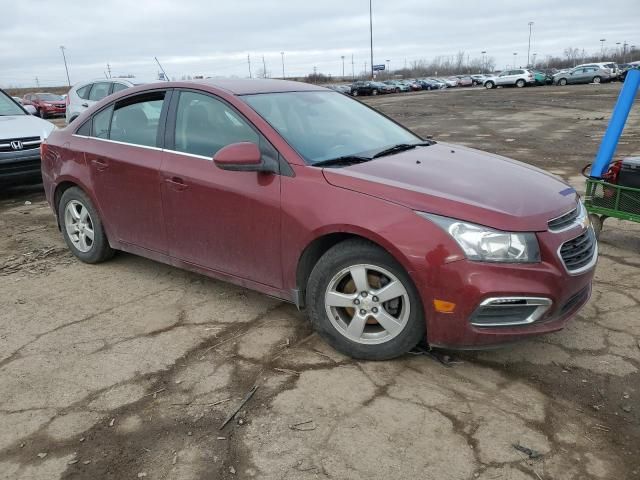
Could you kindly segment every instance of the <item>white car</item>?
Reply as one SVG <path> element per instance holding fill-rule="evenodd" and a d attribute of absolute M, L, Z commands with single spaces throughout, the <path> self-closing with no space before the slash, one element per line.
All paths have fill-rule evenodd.
<path fill-rule="evenodd" d="M 490 89 L 500 86 L 514 86 L 520 88 L 524 87 L 528 85 L 533 85 L 535 82 L 533 74 L 529 70 L 523 69 L 515 69 L 513 70 L 507 70 L 502 72 L 498 75 L 491 76 L 485 79 L 483 84 L 485 88 Z"/>
<path fill-rule="evenodd" d="M 593 62 L 595 63 L 581 64 L 573 68 L 584 68 L 597 67 L 608 72 L 612 78 L 616 77 L 620 74 L 620 70 L 617 64 L 613 62 Z"/>
<path fill-rule="evenodd" d="M 0 89 L 0 184 L 31 183 L 41 181 L 41 171 L 40 145 L 56 127 L 52 123 L 34 116 L 35 108 L 31 105 L 24 107 L 19 104 L 3 91 Z"/>
<path fill-rule="evenodd" d="M 141 84 L 143 82 L 138 82 L 134 79 L 114 78 L 102 79 L 79 83 L 73 86 L 68 93 L 66 112 L 66 123 L 69 124 L 83 112 L 92 105 L 96 103 L 112 93 Z"/>

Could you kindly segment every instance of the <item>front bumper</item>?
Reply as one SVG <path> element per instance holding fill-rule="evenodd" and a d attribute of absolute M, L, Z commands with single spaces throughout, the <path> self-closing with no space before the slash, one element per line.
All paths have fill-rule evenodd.
<path fill-rule="evenodd" d="M 0 184 L 13 184 L 24 183 L 34 181 L 39 181 L 41 177 L 41 162 L 39 149 L 31 149 L 27 150 L 8 152 L 0 152 Z"/>
<path fill-rule="evenodd" d="M 430 345 L 460 349 L 478 349 L 508 343 L 543 334 L 561 330 L 590 299 L 595 262 L 586 270 L 575 275 L 567 271 L 558 255 L 558 249 L 564 243 L 580 235 L 583 231 L 575 228 L 561 234 L 546 232 L 538 234 L 543 262 L 535 264 L 506 264 L 475 262 L 464 259 L 440 265 L 430 265 L 417 274 L 427 325 L 427 340 Z M 483 304 L 491 305 L 494 299 L 527 298 L 547 300 L 551 304 L 537 311 L 536 315 L 521 322 L 515 321 L 512 316 L 504 320 L 512 325 L 497 326 L 493 319 L 481 315 Z M 436 299 L 455 304 L 455 309 L 449 313 L 438 311 L 433 304 Z M 514 310 L 526 313 L 526 309 L 535 310 L 534 306 L 521 305 Z"/>

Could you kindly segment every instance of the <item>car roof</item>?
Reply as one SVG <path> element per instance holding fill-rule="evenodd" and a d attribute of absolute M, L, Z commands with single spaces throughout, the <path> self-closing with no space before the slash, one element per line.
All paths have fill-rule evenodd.
<path fill-rule="evenodd" d="M 327 89 L 319 86 L 301 82 L 273 79 L 206 79 L 202 80 L 196 80 L 173 82 L 162 82 L 166 87 L 175 87 L 187 85 L 196 85 L 209 86 L 225 90 L 236 95 L 240 95 L 302 91 L 322 91 Z"/>

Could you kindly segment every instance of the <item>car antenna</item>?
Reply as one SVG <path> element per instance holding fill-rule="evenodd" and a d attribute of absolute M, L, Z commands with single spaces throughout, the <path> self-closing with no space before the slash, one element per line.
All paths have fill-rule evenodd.
<path fill-rule="evenodd" d="M 166 81 L 170 81 L 169 78 L 166 73 L 162 66 L 158 60 L 157 57 L 154 56 L 154 58 L 159 67 L 163 74 L 164 78 Z"/>

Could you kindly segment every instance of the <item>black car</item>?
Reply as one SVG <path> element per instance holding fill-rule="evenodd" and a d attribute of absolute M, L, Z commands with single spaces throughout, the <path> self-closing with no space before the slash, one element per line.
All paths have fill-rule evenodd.
<path fill-rule="evenodd" d="M 353 96 L 366 95 L 377 95 L 381 93 L 381 89 L 376 82 L 368 81 L 355 81 L 351 86 L 351 93 Z"/>

